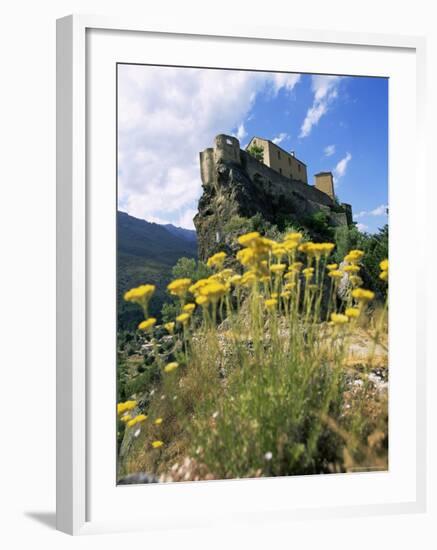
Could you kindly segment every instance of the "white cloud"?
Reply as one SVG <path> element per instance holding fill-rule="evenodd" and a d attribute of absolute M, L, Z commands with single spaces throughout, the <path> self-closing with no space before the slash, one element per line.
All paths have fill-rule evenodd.
<path fill-rule="evenodd" d="M 336 183 L 345 175 L 349 163 L 352 158 L 352 155 L 348 152 L 345 157 L 340 160 L 337 164 L 334 169 L 334 179 Z"/>
<path fill-rule="evenodd" d="M 387 212 L 388 205 L 383 204 L 373 209 L 370 213 L 370 215 L 374 216 L 378 216 L 385 215 Z"/>
<path fill-rule="evenodd" d="M 356 220 L 361 218 L 370 216 L 377 217 L 383 216 L 388 214 L 387 213 L 388 205 L 384 204 L 382 204 L 372 210 L 368 211 L 361 211 L 355 214 L 354 215 L 354 219 Z"/>
<path fill-rule="evenodd" d="M 324 154 L 326 157 L 330 157 L 331 156 L 335 153 L 336 147 L 333 143 L 332 145 L 329 145 L 324 148 Z"/>
<path fill-rule="evenodd" d="M 283 141 L 289 137 L 287 133 L 282 132 L 279 135 L 272 139 L 272 142 L 278 145 L 283 142 Z"/>
<path fill-rule="evenodd" d="M 368 230 L 368 226 L 364 224 L 360 223 L 357 223 L 356 228 L 357 226 L 357 229 L 361 232 L 366 232 Z"/>
<path fill-rule="evenodd" d="M 317 125 L 321 117 L 326 114 L 331 103 L 337 98 L 338 94 L 337 87 L 342 77 L 325 75 L 314 75 L 312 78 L 312 90 L 314 94 L 313 103 L 311 107 L 307 110 L 306 116 L 301 126 L 301 129 L 299 137 L 307 137 L 310 133 L 314 125 Z"/>
<path fill-rule="evenodd" d="M 295 86 L 300 80 L 301 76 L 300 74 L 286 73 L 271 73 L 269 78 L 271 82 L 273 90 L 276 95 L 281 89 L 285 89 L 287 91 L 292 91 Z"/>
<path fill-rule="evenodd" d="M 237 132 L 233 134 L 240 142 L 242 140 L 247 136 L 247 132 L 245 128 L 243 123 L 242 123 L 238 126 L 237 131 Z"/>
<path fill-rule="evenodd" d="M 189 228 L 193 227 L 192 218 L 197 208 L 197 201 L 201 194 L 201 183 L 199 167 L 199 152 L 212 145 L 214 136 L 219 133 L 229 133 L 237 127 L 237 137 L 242 140 L 247 134 L 245 123 L 258 93 L 265 91 L 276 94 L 282 89 L 289 93 L 299 81 L 301 75 L 238 71 L 121 65 L 119 69 L 118 110 L 119 208 L 137 217 Z"/>

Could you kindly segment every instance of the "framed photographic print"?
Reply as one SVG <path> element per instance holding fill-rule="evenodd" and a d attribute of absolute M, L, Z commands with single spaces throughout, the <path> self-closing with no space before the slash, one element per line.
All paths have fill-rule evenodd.
<path fill-rule="evenodd" d="M 423 41 L 418 38 L 352 35 L 264 29 L 177 29 L 72 15 L 58 21 L 58 407 L 58 529 L 74 534 L 115 529 L 210 525 L 216 522 L 391 513 L 424 510 L 426 480 L 425 453 L 423 290 L 404 250 L 415 249 L 421 258 L 419 200 L 424 187 L 422 140 Z"/>

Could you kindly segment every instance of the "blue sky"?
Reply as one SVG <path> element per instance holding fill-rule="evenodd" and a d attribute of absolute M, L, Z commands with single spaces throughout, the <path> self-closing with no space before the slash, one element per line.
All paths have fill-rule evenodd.
<path fill-rule="evenodd" d="M 314 173 L 331 170 L 335 179 L 336 191 L 341 201 L 350 203 L 360 230 L 373 232 L 387 222 L 388 182 L 388 80 L 379 78 L 275 73 L 121 65 L 118 70 L 119 186 L 119 208 L 139 218 L 191 228 L 201 191 L 198 152 L 212 145 L 215 134 L 224 133 L 237 135 L 243 148 L 254 135 L 273 140 L 286 150 L 294 150 L 297 157 L 307 164 L 309 183 L 313 183 Z"/>

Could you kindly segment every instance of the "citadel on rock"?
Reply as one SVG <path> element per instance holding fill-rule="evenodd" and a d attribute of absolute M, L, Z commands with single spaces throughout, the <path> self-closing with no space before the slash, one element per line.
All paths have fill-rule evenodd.
<path fill-rule="evenodd" d="M 200 169 L 203 188 L 203 194 L 199 201 L 198 213 L 194 219 L 199 245 L 199 257 L 204 260 L 212 253 L 226 246 L 226 224 L 234 217 L 250 218 L 260 213 L 266 221 L 277 225 L 285 218 L 304 227 L 310 217 L 322 211 L 326 216 L 327 222 L 332 227 L 353 224 L 351 205 L 337 202 L 334 192 L 333 177 L 331 172 L 322 172 L 315 175 L 314 185 L 308 184 L 307 166 L 292 153 L 289 153 L 271 141 L 257 137 L 252 138 L 245 150 L 241 149 L 237 138 L 220 133 L 214 140 L 214 146 L 206 149 L 200 153 Z"/>

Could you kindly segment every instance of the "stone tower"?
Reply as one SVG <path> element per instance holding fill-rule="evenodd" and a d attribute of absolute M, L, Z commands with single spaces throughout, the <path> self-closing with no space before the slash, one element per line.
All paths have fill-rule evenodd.
<path fill-rule="evenodd" d="M 322 172 L 315 174 L 315 187 L 329 196 L 333 200 L 335 200 L 334 186 L 333 181 L 333 174 L 330 172 Z"/>

